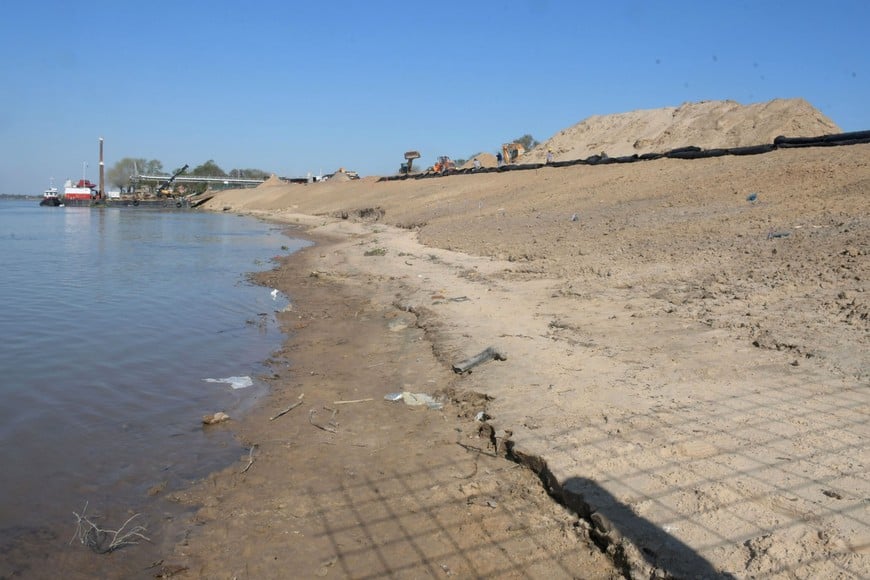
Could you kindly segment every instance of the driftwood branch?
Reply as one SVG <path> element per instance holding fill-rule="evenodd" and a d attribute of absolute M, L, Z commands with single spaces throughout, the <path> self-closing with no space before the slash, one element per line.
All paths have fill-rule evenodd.
<path fill-rule="evenodd" d="M 246 473 L 254 463 L 253 455 L 254 449 L 258 446 L 255 444 L 253 444 L 250 449 L 249 452 L 248 465 L 247 463 L 246 467 L 241 470 L 241 473 Z"/>
<path fill-rule="evenodd" d="M 454 364 L 452 367 L 454 372 L 461 374 L 467 372 L 474 367 L 490 360 L 497 360 L 502 361 L 507 360 L 507 355 L 491 346 L 480 353 L 470 358 Z"/>
<path fill-rule="evenodd" d="M 272 421 L 280 417 L 299 406 L 304 402 L 302 400 L 304 396 L 304 393 L 299 395 L 297 402 L 291 405 L 274 416 L 269 419 Z"/>
<path fill-rule="evenodd" d="M 372 398 L 363 398 L 365 399 L 348 400 L 344 400 L 334 401 L 333 404 L 336 405 L 353 404 L 358 403 L 369 402 L 375 400 Z"/>

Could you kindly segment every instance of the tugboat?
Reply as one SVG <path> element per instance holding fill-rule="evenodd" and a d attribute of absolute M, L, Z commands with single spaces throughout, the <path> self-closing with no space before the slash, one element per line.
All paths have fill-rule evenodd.
<path fill-rule="evenodd" d="M 58 188 L 54 186 L 53 178 L 51 181 L 50 187 L 43 192 L 43 197 L 40 201 L 40 206 L 46 206 L 55 207 L 62 206 L 63 204 L 59 196 Z"/>

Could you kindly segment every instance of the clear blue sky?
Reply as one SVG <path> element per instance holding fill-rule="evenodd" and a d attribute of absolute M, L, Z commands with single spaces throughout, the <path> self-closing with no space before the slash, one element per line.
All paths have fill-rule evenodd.
<path fill-rule="evenodd" d="M 85 161 L 89 180 L 97 181 L 98 139 L 104 136 L 106 167 L 123 157 L 159 159 L 167 170 L 212 159 L 224 169 L 257 168 L 288 176 L 333 171 L 341 166 L 369 175 L 395 173 L 406 150 L 419 149 L 427 166 L 443 153 L 458 158 L 496 149 L 502 142 L 529 133 L 541 141 L 589 116 L 679 105 L 690 101 L 731 99 L 746 104 L 781 97 L 804 97 L 846 131 L 870 129 L 870 0 L 584 1 L 533 0 L 408 2 L 392 1 L 201 0 L 128 2 L 120 0 L 32 0 L 4 3 L 0 23 L 0 106 L 0 193 L 40 193 L 51 179 L 81 178 Z"/>

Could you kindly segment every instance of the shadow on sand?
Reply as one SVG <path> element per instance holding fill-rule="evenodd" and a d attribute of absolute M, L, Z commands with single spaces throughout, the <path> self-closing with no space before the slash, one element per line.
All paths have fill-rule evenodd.
<path fill-rule="evenodd" d="M 668 577 L 700 579 L 726 579 L 735 577 L 716 569 L 688 545 L 634 512 L 594 481 L 586 478 L 572 476 L 560 486 L 550 486 L 555 496 L 560 496 L 565 505 L 590 522 L 592 529 L 592 538 L 601 548 L 609 551 L 628 576 L 633 576 L 630 571 L 638 572 L 640 568 L 654 569 Z"/>

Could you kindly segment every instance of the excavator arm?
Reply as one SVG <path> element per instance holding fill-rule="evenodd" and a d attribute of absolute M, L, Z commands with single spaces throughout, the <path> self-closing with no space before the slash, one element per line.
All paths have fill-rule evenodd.
<path fill-rule="evenodd" d="M 167 180 L 161 183 L 157 190 L 158 195 L 162 195 L 169 196 L 171 193 L 171 188 L 172 184 L 180 174 L 184 173 L 187 170 L 189 166 L 186 164 L 174 174 Z"/>

